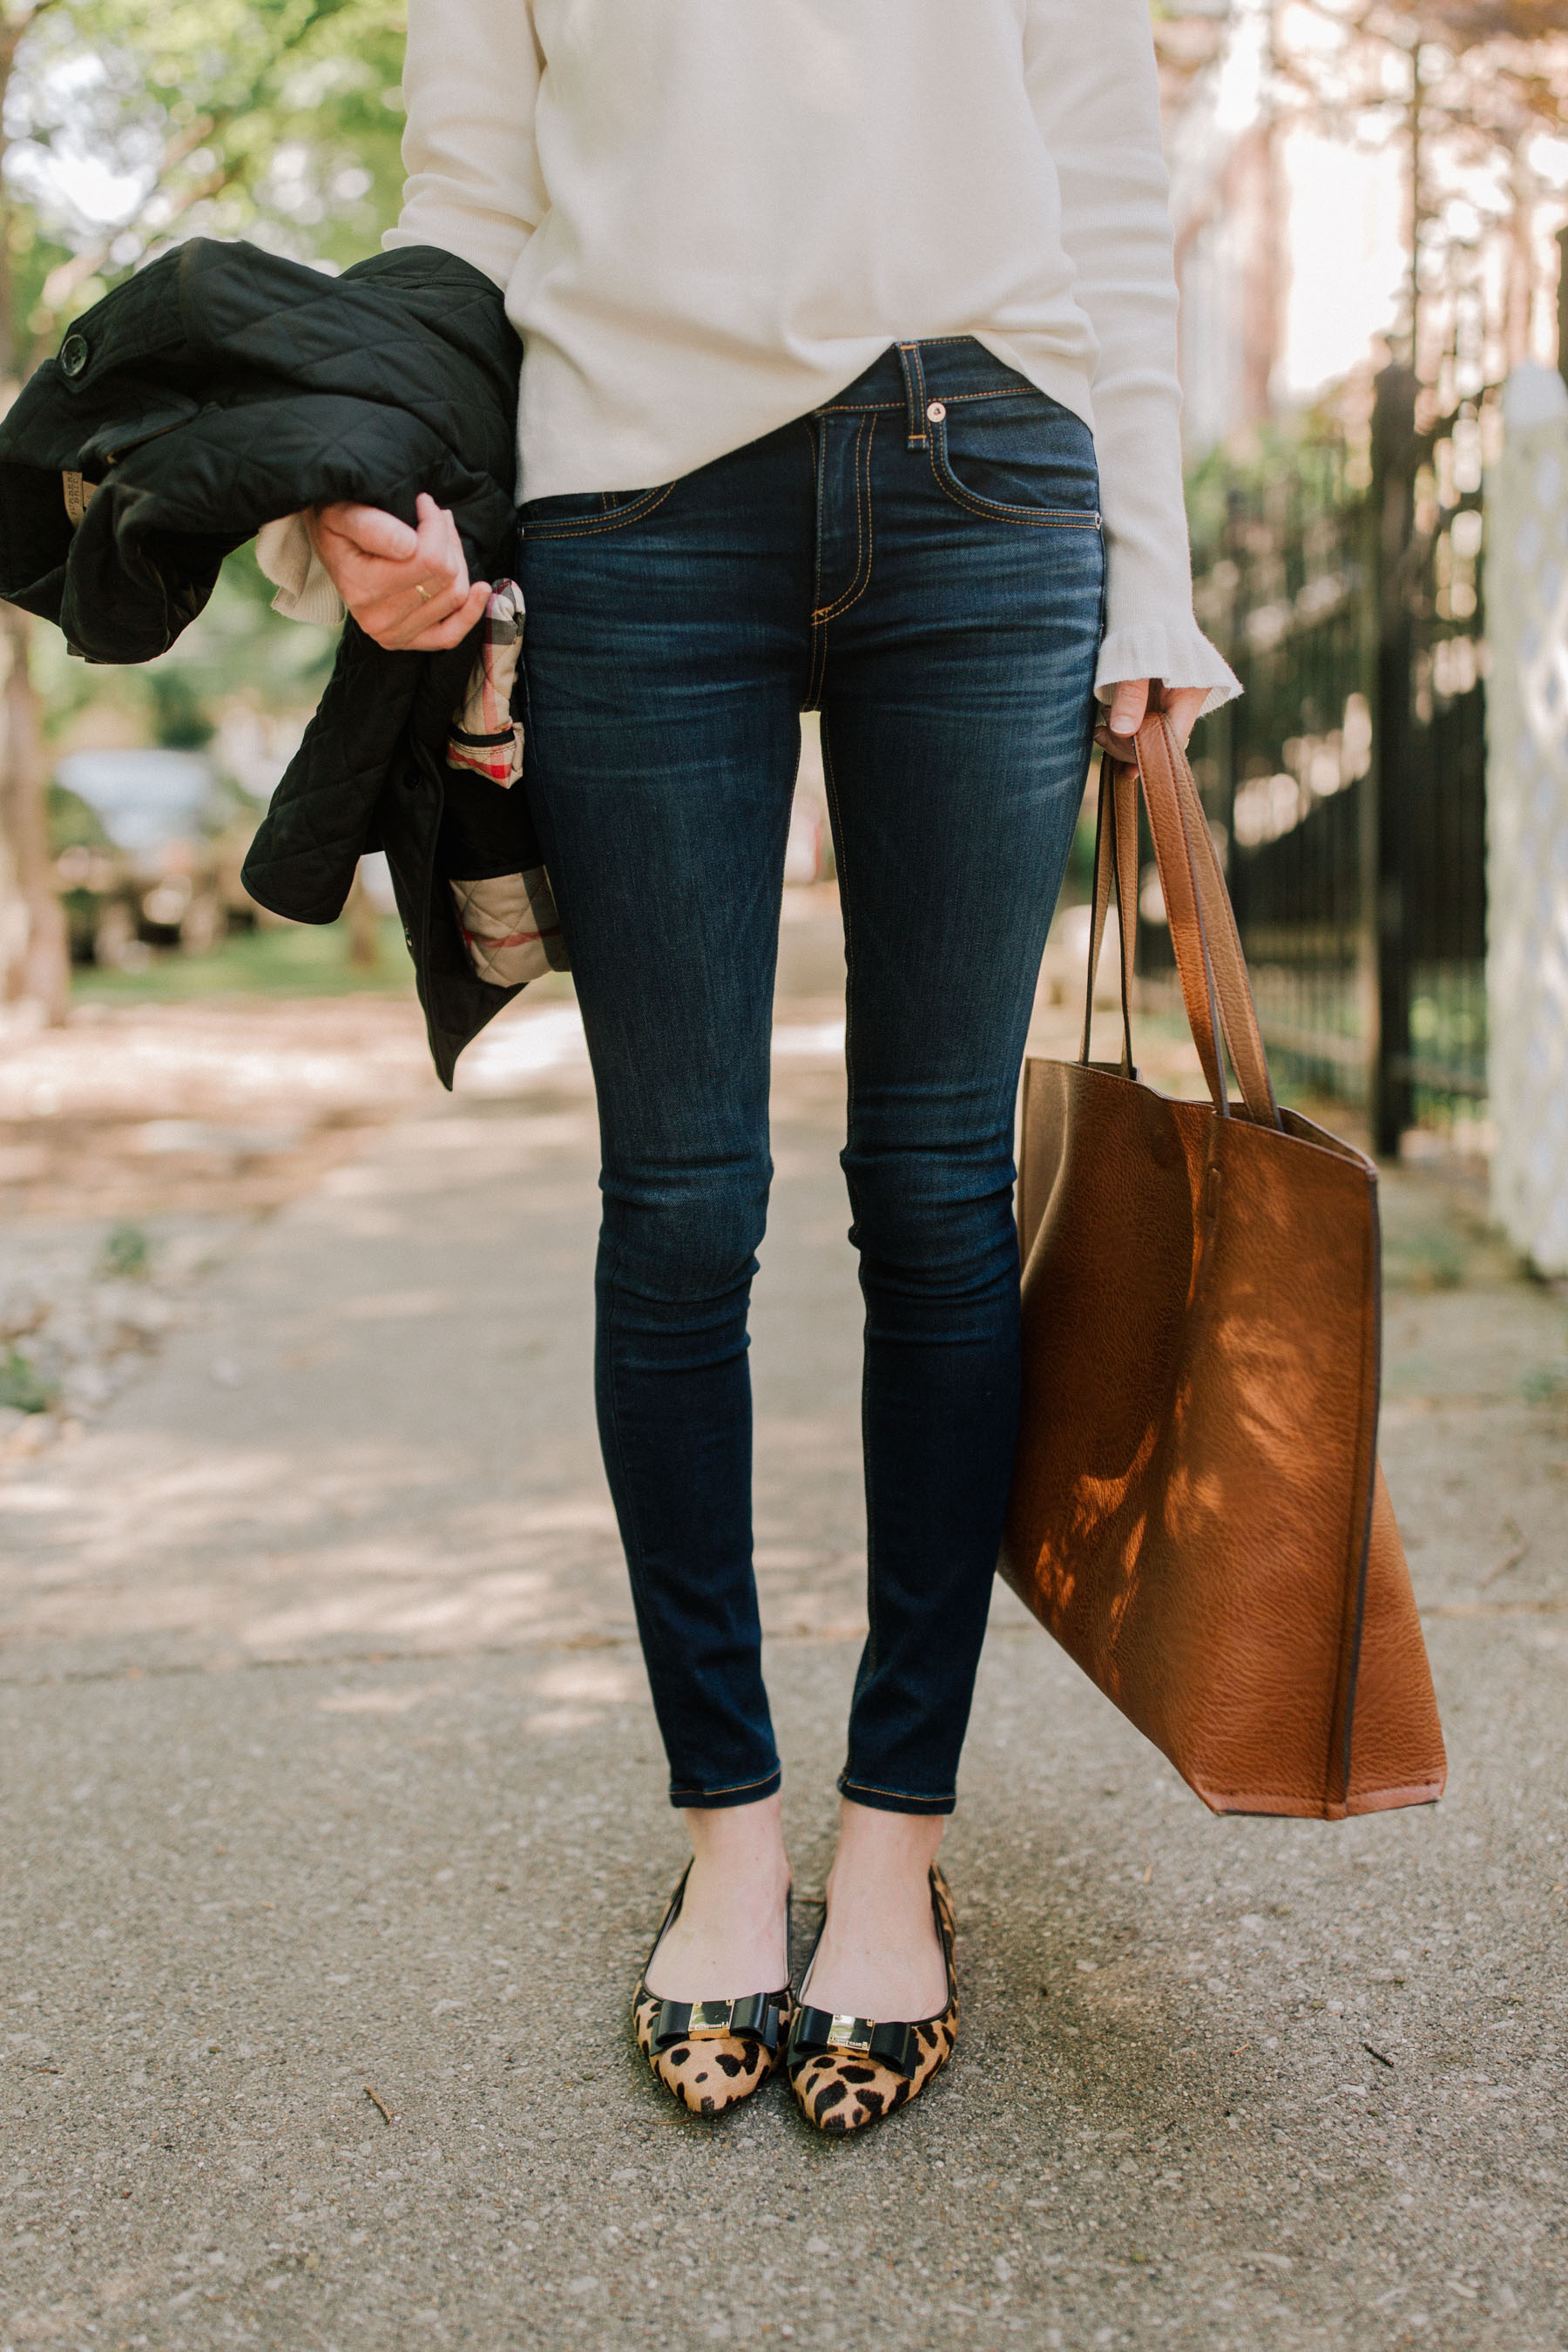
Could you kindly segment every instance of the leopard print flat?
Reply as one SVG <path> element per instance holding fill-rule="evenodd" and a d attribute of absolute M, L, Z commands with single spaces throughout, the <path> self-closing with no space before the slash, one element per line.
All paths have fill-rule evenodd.
<path fill-rule="evenodd" d="M 930 1874 L 933 1916 L 943 1950 L 948 1998 L 942 2013 L 915 2023 L 882 2022 L 815 2010 L 803 2000 L 795 2011 L 785 2057 L 794 2095 L 805 2118 L 824 2133 L 843 2136 L 881 2120 L 916 2097 L 950 2060 L 955 2044 L 959 2008 L 954 1960 L 955 1921 L 950 1889 L 934 1864 Z"/>
<path fill-rule="evenodd" d="M 792 2019 L 793 2000 L 790 1987 L 738 2000 L 687 2003 L 665 2000 L 649 1991 L 646 1976 L 664 1935 L 679 1912 L 690 1868 L 689 1864 L 668 1906 L 633 1997 L 633 2025 L 637 2044 L 658 2080 L 692 2113 L 712 2118 L 758 2091 L 780 2065 Z M 786 1953 L 788 1947 L 788 1913 L 786 1897 Z"/>

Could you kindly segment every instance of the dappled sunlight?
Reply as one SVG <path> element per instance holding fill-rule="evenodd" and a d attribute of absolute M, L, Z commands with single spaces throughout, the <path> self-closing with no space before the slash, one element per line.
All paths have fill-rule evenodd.
<path fill-rule="evenodd" d="M 350 1105 L 384 1115 L 436 1091 L 423 1039 L 404 1005 L 372 999 L 331 1006 L 329 1021 L 312 1002 L 232 1006 L 216 1001 L 198 1004 L 77 1007 L 68 1026 L 7 1035 L 0 1067 L 0 1118 L 66 1115 L 147 1118 L 151 1103 L 164 1116 L 209 1116 L 285 1102 L 302 1110 L 316 1102 L 340 1115 Z"/>
<path fill-rule="evenodd" d="M 253 1236 L 239 1232 L 192 1314 L 112 1413 L 0 1484 L 0 1672 L 114 1671 L 133 1659 L 167 1666 L 513 1652 L 634 1640 L 631 1598 L 593 1426 L 590 1354 L 596 1128 L 591 1096 L 550 1053 L 581 1037 L 574 1007 L 547 1003 L 507 1016 L 478 1099 L 414 1104 Z M 764 1629 L 770 1641 L 859 1641 L 866 1626 L 855 1293 L 835 1150 L 842 1100 L 819 1100 L 808 1041 L 788 1038 L 775 1093 L 782 1150 L 801 1161 L 782 1200 L 759 1288 L 756 1560 Z M 558 1738 L 612 1703 L 611 1682 L 577 1678 L 535 1693 L 532 1728 Z M 830 1272 L 801 1285 L 801 1250 L 833 1249 Z M 291 1045 L 305 1024 L 291 1009 L 279 1020 Z M 542 1041 L 534 1060 L 514 1043 L 533 1026 Z"/>
<path fill-rule="evenodd" d="M 446 1695 L 446 1686 L 432 1685 L 415 1689 L 385 1687 L 332 1691 L 316 1701 L 319 1712 L 355 1716 L 400 1716 L 407 1714 L 429 1697 Z"/>
<path fill-rule="evenodd" d="M 624 1631 L 630 1615 L 612 1512 L 602 1492 L 553 1493 L 534 1506 L 517 1495 L 463 1500 L 458 1466 L 434 1449 L 359 1446 L 318 1458 L 267 1449 L 203 1448 L 194 1461 L 187 1447 L 165 1436 L 150 1462 L 148 1440 L 116 1433 L 87 1439 L 70 1455 L 72 1477 L 0 1489 L 0 1525 L 16 1528 L 0 1572 L 0 1643 L 65 1639 L 93 1647 L 155 1634 L 186 1648 L 267 1658 L 339 1650 L 447 1650 L 571 1638 L 606 1626 Z"/>
<path fill-rule="evenodd" d="M 645 1688 L 639 1660 L 633 1654 L 624 1660 L 603 1657 L 565 1662 L 546 1668 L 533 1678 L 531 1691 L 536 1702 L 525 1718 L 527 1730 L 542 1737 L 569 1735 L 592 1728 L 611 1707 L 618 1707 L 643 1696 Z"/>

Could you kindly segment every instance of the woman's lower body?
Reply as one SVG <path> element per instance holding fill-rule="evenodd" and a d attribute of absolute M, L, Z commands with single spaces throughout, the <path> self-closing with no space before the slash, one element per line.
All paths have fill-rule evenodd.
<path fill-rule="evenodd" d="M 893 349 L 833 404 L 665 488 L 542 500 L 524 509 L 519 573 L 528 610 L 525 668 L 531 791 L 569 948 L 600 1099 L 605 1207 L 598 1270 L 597 1398 L 601 1433 L 675 1803 L 695 1817 L 769 1805 L 781 1774 L 763 1675 L 752 1548 L 747 1299 L 767 1213 L 771 1010 L 784 856 L 803 709 L 818 709 L 847 940 L 848 1107 L 844 1165 L 866 1308 L 863 1404 L 870 1624 L 855 1689 L 840 1791 L 866 1813 L 905 1816 L 931 1848 L 953 1797 L 1001 1531 L 1017 1421 L 1019 1267 L 1012 1207 L 1015 1097 L 1035 982 L 1078 812 L 1090 742 L 1103 575 L 1093 443 L 1086 426 L 965 338 Z"/>

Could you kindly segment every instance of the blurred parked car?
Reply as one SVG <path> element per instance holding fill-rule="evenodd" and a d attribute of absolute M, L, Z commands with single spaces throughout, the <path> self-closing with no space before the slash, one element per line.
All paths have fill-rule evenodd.
<path fill-rule="evenodd" d="M 231 932 L 253 927 L 258 912 L 239 883 L 240 866 L 262 811 L 259 804 L 217 770 L 206 752 L 149 748 L 79 751 L 58 760 L 50 798 L 51 845 L 75 962 L 135 970 L 162 948 L 202 953 Z"/>

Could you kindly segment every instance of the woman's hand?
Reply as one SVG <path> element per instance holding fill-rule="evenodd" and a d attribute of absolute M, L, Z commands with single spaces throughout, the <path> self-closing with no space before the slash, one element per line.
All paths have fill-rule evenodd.
<path fill-rule="evenodd" d="M 469 582 L 460 540 L 452 515 L 422 492 L 416 500 L 417 530 L 413 530 L 387 511 L 342 500 L 306 511 L 306 523 L 311 543 L 347 608 L 364 633 L 386 649 L 424 653 L 447 649 L 458 644 L 484 614 L 490 591 L 488 582 Z"/>
<path fill-rule="evenodd" d="M 1131 764 L 1135 755 L 1132 739 L 1150 708 L 1164 710 L 1184 750 L 1208 696 L 1206 688 L 1165 688 L 1157 682 L 1146 678 L 1119 682 L 1115 688 L 1107 718 L 1095 730 L 1094 741 L 1119 760 Z"/>

